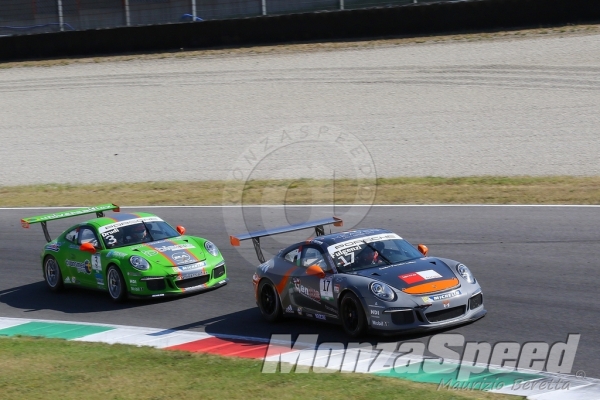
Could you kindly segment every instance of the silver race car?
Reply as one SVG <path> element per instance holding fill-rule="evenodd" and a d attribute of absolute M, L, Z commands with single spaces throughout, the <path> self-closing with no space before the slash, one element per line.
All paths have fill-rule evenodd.
<path fill-rule="evenodd" d="M 474 321 L 485 316 L 482 290 L 468 267 L 457 261 L 427 255 L 428 251 L 425 245 L 414 246 L 395 233 L 382 229 L 362 229 L 324 235 L 324 225 L 342 226 L 342 219 L 334 217 L 305 223 L 229 237 L 231 244 L 238 247 L 242 240 L 252 239 L 260 263 L 252 278 L 258 307 L 267 321 L 275 321 L 285 316 L 304 318 L 340 323 L 349 336 L 358 337 L 371 330 L 384 334 L 395 334 L 407 331 L 437 329 Z M 267 236 L 315 227 L 316 236 L 309 240 L 291 245 L 266 262 L 260 246 L 260 238 Z"/>

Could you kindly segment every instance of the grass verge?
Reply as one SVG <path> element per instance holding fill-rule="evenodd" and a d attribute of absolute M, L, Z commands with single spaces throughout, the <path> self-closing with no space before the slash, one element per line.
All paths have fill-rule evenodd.
<path fill-rule="evenodd" d="M 240 184 L 228 181 L 169 182 L 114 183 L 83 185 L 54 184 L 0 187 L 0 207 L 73 206 L 83 206 L 110 202 L 120 205 L 210 205 L 249 204 L 371 204 L 465 204 L 564 204 L 595 205 L 600 204 L 600 177 L 513 177 L 486 176 L 480 177 L 445 178 L 437 177 L 409 178 L 380 178 L 375 182 L 359 182 L 352 180 L 336 180 L 334 186 L 332 180 L 316 180 L 304 179 L 296 180 L 250 181 Z M 365 191 L 372 195 L 364 196 Z"/>
<path fill-rule="evenodd" d="M 2 399 L 62 399 L 103 399 L 252 399 L 256 398 L 291 399 L 410 399 L 433 400 L 486 399 L 519 399 L 520 397 L 473 391 L 460 391 L 438 390 L 436 385 L 411 382 L 403 380 L 364 374 L 320 373 L 297 374 L 291 373 L 261 374 L 262 362 L 257 360 L 230 358 L 194 353 L 160 350 L 154 348 L 79 342 L 51 339 L 19 337 L 0 337 L 0 391 Z"/>

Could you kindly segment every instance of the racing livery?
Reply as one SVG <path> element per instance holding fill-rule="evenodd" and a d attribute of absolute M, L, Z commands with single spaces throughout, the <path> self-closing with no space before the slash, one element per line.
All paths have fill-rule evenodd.
<path fill-rule="evenodd" d="M 482 290 L 469 269 L 462 263 L 450 259 L 428 256 L 427 246 L 420 244 L 416 248 L 397 234 L 383 229 L 362 229 L 324 235 L 323 225 L 331 224 L 342 226 L 342 220 L 336 217 L 230 237 L 231 245 L 238 246 L 241 240 L 252 239 L 260 262 L 252 278 L 257 304 L 263 316 L 269 321 L 275 321 L 285 316 L 313 319 L 341 324 L 346 332 L 353 337 L 363 336 L 369 329 L 385 335 L 417 330 L 438 329 L 474 321 L 485 315 Z M 260 246 L 260 237 L 315 227 L 316 237 L 287 247 L 266 262 Z"/>
<path fill-rule="evenodd" d="M 113 300 L 119 302 L 130 296 L 149 297 L 160 297 L 201 291 L 224 286 L 228 281 L 225 262 L 219 250 L 211 241 L 198 237 L 185 235 L 185 228 L 179 226 L 175 229 L 156 215 L 142 212 L 130 213 L 121 213 L 119 207 L 113 203 L 21 219 L 22 226 L 26 228 L 35 223 L 41 223 L 47 242 L 41 254 L 42 268 L 46 283 L 51 290 L 58 291 L 65 286 L 76 286 L 107 291 Z M 73 225 L 52 241 L 46 226 L 47 221 L 82 215 L 96 213 L 96 218 Z M 109 216 L 105 216 L 104 211 L 117 211 Z"/>

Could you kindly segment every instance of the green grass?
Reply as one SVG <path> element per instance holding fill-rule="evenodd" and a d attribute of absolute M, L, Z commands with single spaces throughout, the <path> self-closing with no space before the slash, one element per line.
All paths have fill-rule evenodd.
<path fill-rule="evenodd" d="M 378 178 L 375 182 L 359 182 L 351 180 L 336 180 L 334 186 L 331 180 L 300 179 L 296 180 L 250 181 L 241 184 L 229 181 L 111 183 L 86 185 L 54 184 L 0 187 L 0 207 L 47 206 L 81 206 L 112 202 L 119 205 L 211 205 L 246 204 L 371 204 L 472 204 L 600 204 L 600 177 L 572 177 L 568 176 L 530 177 L 479 176 L 450 178 L 434 177 Z M 358 190 L 367 188 L 375 196 L 358 196 Z"/>
<path fill-rule="evenodd" d="M 474 391 L 437 390 L 437 385 L 411 382 L 399 379 L 380 377 L 374 375 L 337 373 L 320 374 L 312 372 L 303 374 L 287 373 L 261 374 L 262 361 L 221 357 L 209 355 L 131 346 L 67 341 L 63 340 L 21 337 L 0 337 L 0 396 L 3 400 L 16 399 L 78 399 L 142 399 L 146 400 L 173 399 L 367 399 L 403 399 L 438 400 L 479 399 L 520 399 L 515 396 L 506 396 Z"/>

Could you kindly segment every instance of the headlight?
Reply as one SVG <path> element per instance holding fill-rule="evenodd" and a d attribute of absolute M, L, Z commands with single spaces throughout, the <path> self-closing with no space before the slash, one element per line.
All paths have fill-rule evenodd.
<path fill-rule="evenodd" d="M 219 255 L 219 251 L 216 245 L 209 241 L 206 241 L 204 245 L 205 249 L 212 255 L 214 256 L 218 256 Z"/>
<path fill-rule="evenodd" d="M 472 284 L 475 283 L 475 279 L 471 272 L 470 271 L 464 264 L 458 264 L 456 268 L 458 273 L 464 278 L 467 282 Z"/>
<path fill-rule="evenodd" d="M 372 282 L 370 285 L 370 289 L 374 295 L 383 300 L 388 301 L 393 301 L 395 298 L 395 294 L 391 288 L 387 285 L 379 282 Z"/>
<path fill-rule="evenodd" d="M 130 257 L 130 262 L 133 267 L 139 270 L 148 270 L 150 267 L 149 263 L 144 258 L 137 256 L 134 256 Z"/>

